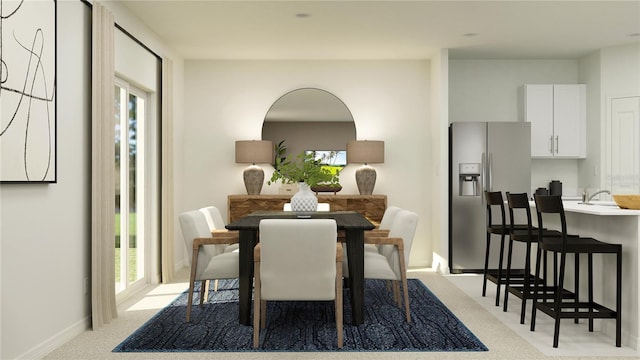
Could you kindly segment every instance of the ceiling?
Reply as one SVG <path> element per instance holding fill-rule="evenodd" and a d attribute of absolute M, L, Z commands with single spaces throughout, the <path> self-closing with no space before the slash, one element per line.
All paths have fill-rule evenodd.
<path fill-rule="evenodd" d="M 575 59 L 601 48 L 640 42 L 640 1 L 358 1 L 240 1 L 197 1 L 141 0 L 127 1 L 111 0 L 120 2 L 163 40 L 167 45 L 186 59 L 429 59 L 439 48 L 448 48 L 451 59 Z"/>

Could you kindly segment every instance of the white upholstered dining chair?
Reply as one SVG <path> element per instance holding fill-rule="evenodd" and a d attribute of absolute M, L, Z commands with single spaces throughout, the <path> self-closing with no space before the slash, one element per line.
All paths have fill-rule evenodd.
<path fill-rule="evenodd" d="M 266 326 L 266 301 L 298 300 L 303 301 L 320 301 L 335 300 L 335 317 L 337 332 L 337 345 L 340 349 L 343 344 L 342 283 L 342 245 L 336 241 L 337 227 L 335 220 L 331 219 L 266 219 L 261 221 L 259 227 L 260 241 L 254 251 L 254 300 L 253 345 L 256 349 L 259 345 L 259 329 Z"/>
<path fill-rule="evenodd" d="M 200 306 L 206 301 L 208 290 L 208 280 L 237 278 L 239 269 L 239 252 L 225 252 L 226 248 L 231 244 L 239 243 L 238 234 L 234 232 L 211 232 L 205 216 L 200 210 L 193 210 L 179 215 L 179 220 L 187 251 L 192 253 L 190 260 L 190 276 L 186 320 L 190 320 L 194 289 L 196 281 L 201 281 L 200 300 Z"/>
<path fill-rule="evenodd" d="M 406 210 L 399 210 L 395 216 L 389 230 L 387 236 L 365 236 L 365 244 L 373 244 L 378 246 L 378 251 L 364 251 L 364 279 L 379 279 L 392 281 L 392 285 L 394 298 L 398 306 L 402 307 L 399 284 L 401 283 L 404 297 L 404 304 L 407 322 L 411 322 L 406 272 L 406 265 L 408 262 L 411 248 L 417 225 L 418 217 L 416 213 Z M 343 272 L 348 278 L 348 260 L 343 261 Z"/>
<path fill-rule="evenodd" d="M 203 208 L 199 209 L 205 216 L 211 232 L 226 231 L 232 233 L 234 232 L 237 233 L 237 231 L 232 231 L 226 230 L 225 225 L 226 225 L 218 208 L 214 206 L 208 206 Z M 227 245 L 224 249 L 225 252 L 229 252 L 238 250 L 240 244 L 235 244 Z"/>
<path fill-rule="evenodd" d="M 388 236 L 391 226 L 396 216 L 402 209 L 402 208 L 395 206 L 390 206 L 386 208 L 382 218 L 378 226 L 374 229 L 365 232 L 365 236 L 382 237 Z M 372 251 L 379 252 L 379 246 L 372 244 L 365 244 L 365 251 Z"/>

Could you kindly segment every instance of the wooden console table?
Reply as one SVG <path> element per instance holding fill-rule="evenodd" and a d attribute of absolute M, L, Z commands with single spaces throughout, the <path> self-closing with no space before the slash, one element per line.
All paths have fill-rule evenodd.
<path fill-rule="evenodd" d="M 350 210 L 359 212 L 376 225 L 380 222 L 387 206 L 387 195 L 349 195 L 317 194 L 318 202 L 330 204 L 331 211 L 345 211 Z M 291 195 L 228 195 L 228 221 L 233 222 L 255 211 L 263 210 L 272 211 L 278 211 L 282 210 L 285 203 L 290 202 Z"/>

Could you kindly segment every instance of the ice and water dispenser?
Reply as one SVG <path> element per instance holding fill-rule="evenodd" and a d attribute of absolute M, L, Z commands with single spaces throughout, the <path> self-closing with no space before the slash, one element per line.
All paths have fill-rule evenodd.
<path fill-rule="evenodd" d="M 479 196 L 481 192 L 480 187 L 481 165 L 480 163 L 459 163 L 459 196 Z"/>

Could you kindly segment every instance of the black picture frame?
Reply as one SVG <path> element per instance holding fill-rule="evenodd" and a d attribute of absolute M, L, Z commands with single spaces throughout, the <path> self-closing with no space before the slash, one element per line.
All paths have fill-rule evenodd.
<path fill-rule="evenodd" d="M 1 17 L 0 36 L 0 80 L 0 183 L 57 183 L 57 4 L 56 0 L 38 1 L 0 0 Z"/>

